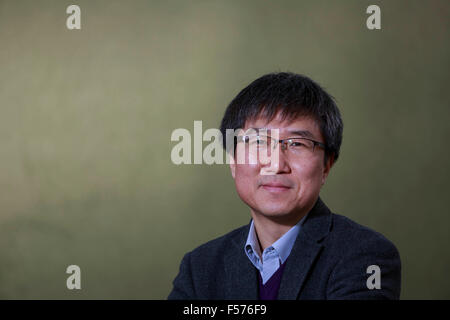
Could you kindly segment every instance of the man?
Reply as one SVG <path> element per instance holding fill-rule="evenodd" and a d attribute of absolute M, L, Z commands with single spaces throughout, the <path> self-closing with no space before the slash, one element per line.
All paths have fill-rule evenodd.
<path fill-rule="evenodd" d="M 231 172 L 239 196 L 249 206 L 252 219 L 249 224 L 205 244 L 186 254 L 181 263 L 179 274 L 174 281 L 170 299 L 398 299 L 400 294 L 401 266 L 399 254 L 395 246 L 381 234 L 360 225 L 343 216 L 332 213 L 319 197 L 320 190 L 338 157 L 342 138 L 343 125 L 339 111 L 332 97 L 308 77 L 290 73 L 276 73 L 266 75 L 256 80 L 240 92 L 227 108 L 221 126 L 225 146 L 230 144 L 228 129 L 241 129 L 228 150 L 233 160 L 230 164 Z M 261 151 L 278 156 L 262 161 Z M 239 156 L 246 161 L 235 161 Z"/>

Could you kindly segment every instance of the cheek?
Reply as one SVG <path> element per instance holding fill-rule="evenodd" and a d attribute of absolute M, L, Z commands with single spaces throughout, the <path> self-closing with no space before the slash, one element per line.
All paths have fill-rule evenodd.
<path fill-rule="evenodd" d="M 306 165 L 299 166 L 295 168 L 297 179 L 298 186 L 302 192 L 309 192 L 317 189 L 318 185 L 320 189 L 322 178 L 322 170 L 321 166 L 317 165 L 306 164 Z"/>
<path fill-rule="evenodd" d="M 241 165 L 237 164 L 235 171 L 235 183 L 237 191 L 241 195 L 248 194 L 252 193 L 254 188 L 256 188 L 257 179 L 259 170 L 259 165 Z"/>
<path fill-rule="evenodd" d="M 236 167 L 235 172 L 235 176 L 236 182 L 248 182 L 252 180 L 256 179 L 257 176 L 259 171 L 259 166 L 257 165 L 251 165 L 245 164 L 247 165 L 241 164 L 242 165 L 237 164 Z"/>
<path fill-rule="evenodd" d="M 251 165 L 256 165 L 257 163 L 257 159 L 254 155 L 249 152 L 248 147 L 247 147 L 243 145 L 238 145 L 235 152 L 235 157 L 234 161 L 238 164 L 242 165 L 241 166 L 250 164 Z"/>

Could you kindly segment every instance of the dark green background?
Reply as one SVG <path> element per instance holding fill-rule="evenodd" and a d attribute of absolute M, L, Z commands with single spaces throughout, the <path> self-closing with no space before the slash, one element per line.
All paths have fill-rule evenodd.
<path fill-rule="evenodd" d="M 290 71 L 306 74 L 321 84 L 337 99 L 345 125 L 341 155 L 320 195 L 331 209 L 384 234 L 399 248 L 403 264 L 402 299 L 450 299 L 449 196 L 449 21 L 450 1 L 227 1 L 0 1 L 0 298 L 89 298 L 165 299 L 184 253 L 249 221 L 249 210 L 238 198 L 227 165 L 173 165 L 170 159 L 172 131 L 177 128 L 193 129 L 193 120 L 202 120 L 204 129 L 218 127 L 226 105 L 249 82 L 269 71 Z M 82 30 L 66 29 L 66 7 L 74 3 L 81 7 Z M 382 29 L 371 31 L 366 28 L 366 7 L 371 4 L 380 5 Z M 71 264 L 80 265 L 82 289 L 71 291 L 66 288 L 66 267 Z"/>

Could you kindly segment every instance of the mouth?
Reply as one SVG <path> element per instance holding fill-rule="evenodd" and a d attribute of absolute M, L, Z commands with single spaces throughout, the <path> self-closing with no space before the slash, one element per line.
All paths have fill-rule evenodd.
<path fill-rule="evenodd" d="M 279 184 L 264 184 L 260 186 L 265 190 L 274 193 L 281 193 L 287 191 L 292 188 L 285 185 Z"/>

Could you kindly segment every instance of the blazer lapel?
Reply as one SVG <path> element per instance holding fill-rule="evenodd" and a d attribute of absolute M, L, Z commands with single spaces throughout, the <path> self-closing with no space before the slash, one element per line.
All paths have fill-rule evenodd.
<path fill-rule="evenodd" d="M 319 242 L 328 234 L 331 226 L 331 213 L 319 197 L 316 203 L 309 213 L 302 226 L 286 263 L 281 282 L 278 295 L 278 300 L 296 300 L 309 271 L 315 259 L 323 247 Z"/>
<path fill-rule="evenodd" d="M 250 224 L 249 224 L 238 233 L 236 237 L 232 239 L 231 250 L 229 254 L 225 256 L 226 262 L 225 267 L 227 284 L 226 285 L 226 295 L 225 299 L 230 300 L 254 300 L 258 299 L 258 285 L 257 270 L 253 265 L 245 254 L 244 247 Z"/>

